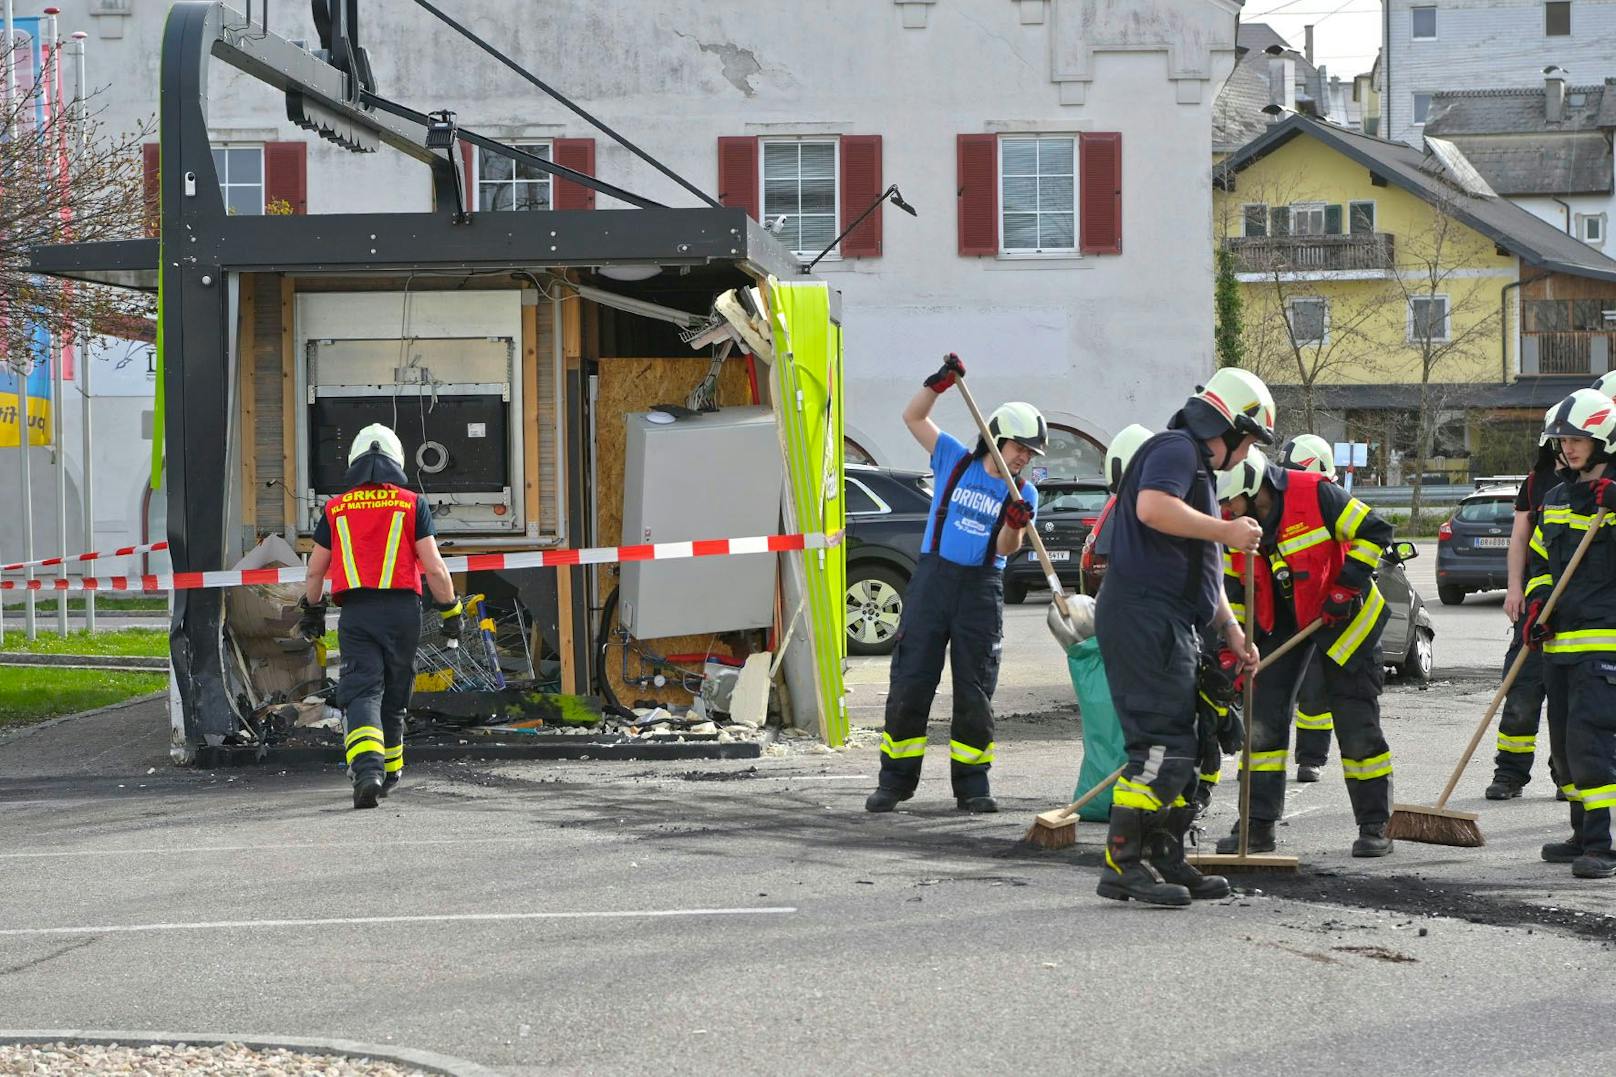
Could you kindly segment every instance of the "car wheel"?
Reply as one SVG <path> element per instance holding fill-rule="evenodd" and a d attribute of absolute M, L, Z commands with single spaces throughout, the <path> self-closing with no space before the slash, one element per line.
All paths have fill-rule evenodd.
<path fill-rule="evenodd" d="M 1408 653 L 1403 661 L 1396 666 L 1396 671 L 1400 677 L 1413 681 L 1422 683 L 1430 680 L 1434 664 L 1434 643 L 1431 633 L 1424 629 L 1416 628 Z"/>
<path fill-rule="evenodd" d="M 1007 581 L 1004 585 L 1003 594 L 1003 599 L 1006 604 L 1014 605 L 1021 604 L 1025 601 L 1028 593 L 1028 586 L 1023 583 L 1015 583 Z"/>
<path fill-rule="evenodd" d="M 893 569 L 874 565 L 855 565 L 848 568 L 848 584 L 845 594 L 845 627 L 849 654 L 866 656 L 890 654 L 895 645 L 903 607 L 903 599 L 908 580 Z"/>
<path fill-rule="evenodd" d="M 1453 606 L 1462 604 L 1466 593 L 1464 589 L 1455 585 L 1439 585 L 1437 590 L 1440 602 L 1444 605 Z"/>

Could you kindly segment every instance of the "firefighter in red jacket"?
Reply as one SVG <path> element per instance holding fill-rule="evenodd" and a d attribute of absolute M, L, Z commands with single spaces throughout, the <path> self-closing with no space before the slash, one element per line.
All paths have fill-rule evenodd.
<path fill-rule="evenodd" d="M 1291 719 L 1302 680 L 1311 662 L 1321 662 L 1325 692 L 1332 705 L 1348 792 L 1359 833 L 1350 850 L 1357 857 L 1383 857 L 1393 849 L 1385 830 L 1390 817 L 1392 758 L 1380 726 L 1379 701 L 1384 674 L 1379 638 L 1388 619 L 1386 604 L 1372 577 L 1384 549 L 1393 540 L 1393 527 L 1319 472 L 1271 468 L 1260 452 L 1252 451 L 1245 462 L 1221 475 L 1219 497 L 1229 515 L 1254 517 L 1263 530 L 1255 572 L 1258 649 L 1266 656 L 1315 619 L 1325 623 L 1310 641 L 1290 651 L 1257 676 L 1252 714 L 1245 716 L 1252 729 L 1250 852 L 1266 852 L 1275 849 L 1275 825 L 1283 813 Z M 1226 555 L 1226 582 L 1232 607 L 1243 618 L 1245 555 Z M 1219 853 L 1238 850 L 1238 825 L 1235 834 L 1218 842 Z"/>
<path fill-rule="evenodd" d="M 326 607 L 323 594 L 329 574 L 333 599 L 340 608 L 338 637 L 343 666 L 330 702 L 345 713 L 345 748 L 355 808 L 371 808 L 397 784 L 402 774 L 404 721 L 414 681 L 414 659 L 419 639 L 421 580 L 423 573 L 442 620 L 442 633 L 451 640 L 460 637 L 462 607 L 436 544 L 429 506 L 421 496 L 407 489 L 402 445 L 394 432 L 380 423 L 361 429 L 351 448 L 345 492 L 330 499 L 324 507 L 309 560 L 300 631 L 306 639 L 318 639 L 325 631 Z"/>

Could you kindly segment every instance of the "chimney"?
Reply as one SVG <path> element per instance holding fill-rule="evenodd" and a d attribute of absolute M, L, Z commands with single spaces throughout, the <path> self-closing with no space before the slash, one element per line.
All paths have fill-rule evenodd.
<path fill-rule="evenodd" d="M 1283 55 L 1277 46 L 1271 46 L 1269 52 L 1269 74 L 1270 104 L 1289 112 L 1294 112 L 1296 108 L 1296 75 L 1294 59 Z M 1283 119 L 1283 113 L 1277 119 Z"/>
<path fill-rule="evenodd" d="M 1304 47 L 1304 55 L 1307 62 L 1311 65 L 1314 63 L 1314 25 L 1310 24 L 1304 27 L 1305 42 Z"/>
<path fill-rule="evenodd" d="M 1545 70 L 1545 117 L 1547 122 L 1559 123 L 1564 121 L 1566 97 L 1564 71 L 1557 67 L 1551 67 Z"/>

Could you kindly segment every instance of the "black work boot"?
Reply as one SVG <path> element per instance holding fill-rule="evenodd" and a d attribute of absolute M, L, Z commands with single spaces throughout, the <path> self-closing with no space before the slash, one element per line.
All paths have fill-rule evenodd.
<path fill-rule="evenodd" d="M 960 796 L 956 798 L 956 805 L 959 810 L 975 814 L 997 813 L 999 809 L 995 798 L 989 795 L 981 795 L 977 796 Z"/>
<path fill-rule="evenodd" d="M 1306 764 L 1300 764 L 1297 768 L 1295 780 L 1299 783 L 1318 783 L 1321 779 L 1321 769 L 1318 765 Z"/>
<path fill-rule="evenodd" d="M 1231 888 L 1226 878 L 1215 875 L 1204 875 L 1185 859 L 1185 840 L 1192 824 L 1194 812 L 1191 807 L 1169 809 L 1162 813 L 1161 827 L 1150 834 L 1150 862 L 1165 882 L 1185 887 L 1193 900 L 1223 899 L 1231 894 Z"/>
<path fill-rule="evenodd" d="M 1252 819 L 1249 827 L 1247 853 L 1261 853 L 1272 852 L 1277 848 L 1273 821 Z M 1237 854 L 1239 850 L 1239 821 L 1237 820 L 1230 834 L 1223 838 L 1218 839 L 1215 849 L 1218 854 Z"/>
<path fill-rule="evenodd" d="M 399 773 L 387 773 L 378 794 L 384 798 L 388 796 L 399 783 L 401 779 Z"/>
<path fill-rule="evenodd" d="M 1542 860 L 1549 863 L 1560 864 L 1567 864 L 1575 862 L 1584 854 L 1580 841 L 1574 840 L 1545 843 L 1541 848 L 1540 855 Z"/>
<path fill-rule="evenodd" d="M 1361 858 L 1369 858 L 1387 856 L 1393 849 L 1394 843 L 1385 833 L 1387 824 L 1382 823 L 1360 825 L 1360 835 L 1354 842 L 1351 848 L 1351 856 Z"/>
<path fill-rule="evenodd" d="M 867 797 L 865 804 L 865 811 L 873 813 L 885 813 L 894 811 L 898 804 L 911 798 L 913 793 L 901 792 L 884 787 L 879 787 Z"/>
<path fill-rule="evenodd" d="M 1609 850 L 1592 850 L 1579 856 L 1572 862 L 1572 873 L 1576 878 L 1596 879 L 1609 878 L 1616 875 L 1616 853 Z"/>
<path fill-rule="evenodd" d="M 1497 778 L 1485 789 L 1485 799 L 1499 801 L 1518 798 L 1522 795 L 1522 786 L 1503 778 Z"/>
<path fill-rule="evenodd" d="M 1189 890 L 1183 886 L 1166 883 L 1154 868 L 1143 859 L 1145 847 L 1145 828 L 1151 822 L 1150 815 L 1136 808 L 1112 806 L 1105 864 L 1096 891 L 1099 896 L 1124 901 L 1131 899 L 1148 904 L 1167 906 L 1188 906 L 1192 900 Z"/>
<path fill-rule="evenodd" d="M 356 777 L 353 784 L 353 808 L 358 809 L 369 809 L 377 806 L 383 783 L 382 775 L 374 772 L 365 772 Z"/>

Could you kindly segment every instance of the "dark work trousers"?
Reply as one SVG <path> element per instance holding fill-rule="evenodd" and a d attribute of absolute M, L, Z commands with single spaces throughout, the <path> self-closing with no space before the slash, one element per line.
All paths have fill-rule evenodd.
<path fill-rule="evenodd" d="M 1531 650 L 1505 700 L 1497 736 L 1494 780 L 1522 788 L 1530 782 L 1542 709 L 1547 693 L 1543 657 L 1541 651 Z M 1506 674 L 1521 649 L 1519 621 L 1512 625 L 1509 647 L 1503 664 Z M 1551 753 L 1550 762 L 1551 779 L 1560 784 L 1557 771 Z"/>
<path fill-rule="evenodd" d="M 345 713 L 346 757 L 351 777 L 356 779 L 366 773 L 397 773 L 402 770 L 404 725 L 415 674 L 414 665 L 420 630 L 421 607 L 418 595 L 404 590 L 357 589 L 344 593 L 339 617 L 338 640 L 342 662 L 339 681 L 331 702 Z"/>
<path fill-rule="evenodd" d="M 1296 740 L 1295 760 L 1300 765 L 1320 767 L 1327 763 L 1333 727 L 1333 712 L 1325 688 L 1322 656 L 1310 664 L 1302 677 L 1295 712 Z"/>
<path fill-rule="evenodd" d="M 1384 676 L 1379 640 L 1387 618 L 1385 614 L 1343 667 L 1327 657 L 1315 644 L 1305 644 L 1288 653 L 1257 677 L 1252 720 L 1252 819 L 1273 822 L 1283 818 L 1290 719 L 1300 687 L 1310 665 L 1320 664 L 1325 694 L 1333 705 L 1334 730 L 1339 742 L 1349 798 L 1359 826 L 1382 824 L 1390 819 L 1392 760 L 1380 725 L 1379 702 Z M 1259 646 L 1263 654 L 1273 651 L 1289 637 L 1289 632 L 1261 639 Z"/>
<path fill-rule="evenodd" d="M 928 719 L 947 653 L 952 672 L 953 704 L 950 744 L 951 776 L 954 795 L 961 798 L 990 795 L 988 772 L 994 759 L 994 724 L 991 700 L 996 688 L 1001 658 L 1003 571 L 993 566 L 964 566 L 929 553 L 923 555 L 908 586 L 891 665 L 882 747 L 879 787 L 910 796 L 918 785 L 924 756 Z"/>
<path fill-rule="evenodd" d="M 1573 839 L 1581 844 L 1584 852 L 1609 852 L 1613 849 L 1612 808 L 1616 806 L 1616 654 L 1589 654 L 1570 664 L 1544 662 L 1545 678 L 1548 684 L 1550 746 L 1555 773 L 1562 776 L 1561 789 L 1568 795 Z"/>
<path fill-rule="evenodd" d="M 1128 760 L 1113 796 L 1113 804 L 1153 813 L 1186 804 L 1195 791 L 1202 753 L 1197 718 L 1197 673 L 1199 638 L 1193 606 L 1181 599 L 1113 584 L 1101 589 L 1096 608 L 1096 633 L 1113 700 L 1124 736 Z"/>

